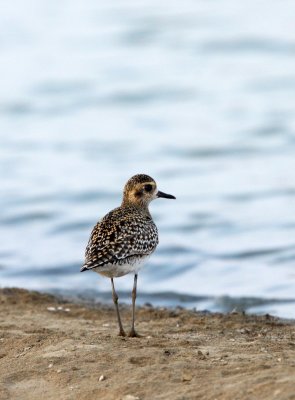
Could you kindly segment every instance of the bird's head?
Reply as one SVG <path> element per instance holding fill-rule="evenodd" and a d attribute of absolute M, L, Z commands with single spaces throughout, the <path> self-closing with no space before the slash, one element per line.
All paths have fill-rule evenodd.
<path fill-rule="evenodd" d="M 149 176 L 144 174 L 137 174 L 128 180 L 124 188 L 123 197 L 123 204 L 125 205 L 129 204 L 147 207 L 151 201 L 155 199 L 160 197 L 170 199 L 175 199 L 175 197 L 169 194 L 164 193 L 158 190 L 155 180 Z"/>

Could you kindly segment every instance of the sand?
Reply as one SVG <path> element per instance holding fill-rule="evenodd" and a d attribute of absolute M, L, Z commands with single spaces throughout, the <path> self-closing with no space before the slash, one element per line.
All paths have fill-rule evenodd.
<path fill-rule="evenodd" d="M 295 399 L 295 327 L 293 323 L 286 323 L 267 315 L 258 317 L 241 314 L 206 314 L 180 309 L 161 309 L 148 306 L 137 310 L 137 329 L 142 334 L 141 338 L 118 338 L 114 309 L 107 306 L 93 306 L 69 303 L 49 295 L 18 289 L 1 289 L 0 296 L 0 399 L 80 399 L 117 399 L 132 400 L 175 399 L 179 400 L 194 399 L 259 399 L 263 400 L 276 399 Z M 122 315 L 126 328 L 130 321 L 130 307 L 124 306 Z"/>

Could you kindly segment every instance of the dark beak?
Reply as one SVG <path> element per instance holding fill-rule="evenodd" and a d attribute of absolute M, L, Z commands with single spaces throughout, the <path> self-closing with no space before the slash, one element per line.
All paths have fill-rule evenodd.
<path fill-rule="evenodd" d="M 177 198 L 172 195 L 164 193 L 160 191 L 157 192 L 157 197 L 160 198 L 175 199 Z"/>

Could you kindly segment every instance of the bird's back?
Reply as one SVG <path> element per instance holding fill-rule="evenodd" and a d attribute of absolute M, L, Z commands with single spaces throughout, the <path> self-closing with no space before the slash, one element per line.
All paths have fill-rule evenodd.
<path fill-rule="evenodd" d="M 98 272 L 106 267 L 110 265 L 120 265 L 147 257 L 154 251 L 158 243 L 158 234 L 157 229 L 149 213 L 143 212 L 136 207 L 131 206 L 125 207 L 121 206 L 111 211 L 99 222 L 94 227 L 87 246 L 85 256 L 85 263 L 81 270 L 94 269 Z"/>

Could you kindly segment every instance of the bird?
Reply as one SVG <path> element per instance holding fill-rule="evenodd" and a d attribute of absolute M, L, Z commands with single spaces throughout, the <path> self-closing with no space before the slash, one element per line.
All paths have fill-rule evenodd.
<path fill-rule="evenodd" d="M 112 297 L 116 312 L 119 329 L 119 336 L 126 336 L 121 319 L 118 304 L 118 296 L 115 289 L 114 283 L 114 279 L 130 273 L 134 273 L 134 280 L 132 294 L 132 324 L 128 337 L 138 337 L 135 327 L 135 305 L 137 293 L 137 286 L 138 272 L 148 258 L 155 250 L 158 244 L 158 231 L 150 213 L 148 208 L 151 201 L 158 198 L 176 199 L 173 195 L 167 194 L 158 190 L 155 180 L 146 174 L 137 174 L 130 178 L 124 186 L 122 204 L 108 213 L 93 227 L 85 253 L 85 260 L 80 272 L 91 270 L 111 279 L 112 293 Z"/>

